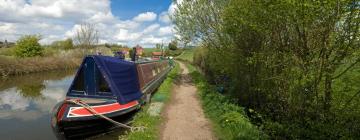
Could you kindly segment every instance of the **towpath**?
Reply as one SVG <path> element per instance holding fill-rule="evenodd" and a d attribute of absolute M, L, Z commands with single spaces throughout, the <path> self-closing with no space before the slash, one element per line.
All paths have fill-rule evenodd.
<path fill-rule="evenodd" d="M 180 67 L 182 70 L 180 79 L 177 83 L 172 91 L 172 96 L 169 104 L 166 108 L 164 114 L 165 121 L 162 127 L 161 134 L 161 139 L 164 140 L 209 140 L 216 139 L 212 133 L 211 128 L 210 122 L 205 118 L 201 105 L 197 96 L 197 91 L 196 87 L 192 84 L 188 69 L 184 64 L 180 62 Z"/>

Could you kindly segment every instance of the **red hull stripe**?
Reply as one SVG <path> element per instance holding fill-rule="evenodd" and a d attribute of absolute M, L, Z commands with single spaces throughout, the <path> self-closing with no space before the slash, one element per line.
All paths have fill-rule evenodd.
<path fill-rule="evenodd" d="M 127 109 L 135 106 L 139 104 L 138 101 L 133 101 L 123 105 L 118 103 L 109 104 L 96 106 L 91 106 L 94 110 L 100 114 L 106 114 L 110 113 Z M 93 114 L 85 108 L 81 107 L 71 107 L 69 113 L 68 112 L 68 117 L 77 117 L 92 116 Z"/>

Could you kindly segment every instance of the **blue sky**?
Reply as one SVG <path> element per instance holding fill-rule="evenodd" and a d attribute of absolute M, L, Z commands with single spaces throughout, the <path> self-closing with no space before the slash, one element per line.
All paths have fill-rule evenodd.
<path fill-rule="evenodd" d="M 28 34 L 39 34 L 43 37 L 40 42 L 43 44 L 49 44 L 54 41 L 69 38 L 73 38 L 76 32 L 82 23 L 90 23 L 95 25 L 100 32 L 100 43 L 113 43 L 131 46 L 138 44 L 147 47 L 153 47 L 157 43 L 168 43 L 174 38 L 175 34 L 174 27 L 171 22 L 169 16 L 171 16 L 177 5 L 170 0 L 0 0 L 0 40 L 16 41 L 20 36 Z"/>
<path fill-rule="evenodd" d="M 159 14 L 164 11 L 167 11 L 171 3 L 171 0 L 112 0 L 111 3 L 111 9 L 113 14 L 121 18 L 122 19 L 129 19 L 133 17 L 134 17 L 140 13 L 151 11 L 156 13 Z"/>

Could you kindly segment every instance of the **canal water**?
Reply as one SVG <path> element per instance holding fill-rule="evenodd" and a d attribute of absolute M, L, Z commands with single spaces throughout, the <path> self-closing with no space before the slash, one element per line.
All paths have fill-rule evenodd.
<path fill-rule="evenodd" d="M 0 140 L 9 140 L 22 139 L 47 140 L 56 139 L 54 132 L 52 130 L 50 123 L 50 118 L 53 107 L 60 101 L 64 99 L 68 88 L 73 80 L 75 71 L 54 71 L 50 72 L 43 72 L 34 74 L 30 74 L 22 76 L 16 76 L 5 79 L 0 79 Z M 114 131 L 113 133 L 95 138 L 101 140 L 108 139 L 118 139 L 118 132 Z"/>

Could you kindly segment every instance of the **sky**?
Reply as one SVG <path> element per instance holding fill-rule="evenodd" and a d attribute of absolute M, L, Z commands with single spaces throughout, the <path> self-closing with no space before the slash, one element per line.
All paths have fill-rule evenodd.
<path fill-rule="evenodd" d="M 23 35 L 34 34 L 39 34 L 43 37 L 40 41 L 41 44 L 50 44 L 54 41 L 73 37 L 76 31 L 82 23 L 90 23 L 95 25 L 100 34 L 100 43 L 110 43 L 121 44 L 130 46 L 141 45 L 145 47 L 153 47 L 158 43 L 169 43 L 174 37 L 176 33 L 169 17 L 173 14 L 177 4 L 169 0 L 0 0 L 0 41 L 8 40 L 14 42 Z"/>

